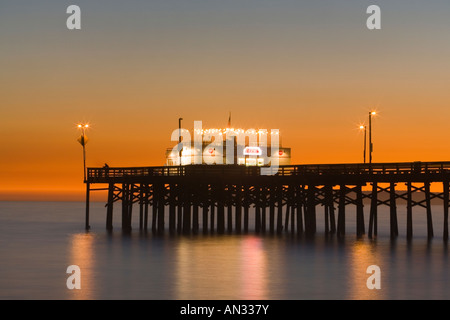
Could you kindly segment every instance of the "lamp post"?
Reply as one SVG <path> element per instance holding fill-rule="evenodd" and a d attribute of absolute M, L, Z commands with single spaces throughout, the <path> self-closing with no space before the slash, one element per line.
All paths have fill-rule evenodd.
<path fill-rule="evenodd" d="M 182 157 L 182 148 L 183 150 L 182 146 L 180 146 L 181 142 L 181 121 L 184 119 L 182 118 L 177 119 L 179 120 L 179 148 L 180 148 L 179 153 L 179 160 L 180 170 L 179 174 L 181 174 Z"/>
<path fill-rule="evenodd" d="M 366 140 L 367 132 L 367 126 L 363 125 L 361 125 L 360 128 L 362 130 L 364 130 L 364 154 L 363 152 L 364 165 L 366 162 L 366 142 L 367 138 Z"/>
<path fill-rule="evenodd" d="M 376 112 L 374 111 L 370 111 L 369 114 L 369 163 L 372 163 L 372 154 L 373 150 L 372 135 L 372 130 L 371 126 L 372 118 L 373 115 L 376 115 Z"/>
<path fill-rule="evenodd" d="M 89 124 L 78 124 L 78 129 L 80 129 L 82 134 L 78 139 L 78 142 L 82 145 L 83 149 L 83 164 L 84 182 L 86 182 L 87 181 L 86 176 L 86 149 L 85 147 L 87 143 L 86 131 L 89 127 Z"/>

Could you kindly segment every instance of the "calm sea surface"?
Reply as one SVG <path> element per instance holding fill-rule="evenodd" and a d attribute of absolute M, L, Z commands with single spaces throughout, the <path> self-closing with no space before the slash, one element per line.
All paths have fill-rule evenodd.
<path fill-rule="evenodd" d="M 377 240 L 356 239 L 354 218 L 355 212 L 348 209 L 346 236 L 339 241 L 335 236 L 327 238 L 323 235 L 323 208 L 318 209 L 317 219 L 318 235 L 309 240 L 285 234 L 281 236 L 257 235 L 225 235 L 158 237 L 138 231 L 137 218 L 133 222 L 133 231 L 128 235 L 121 233 L 119 209 L 114 212 L 114 232 L 108 233 L 105 229 L 105 203 L 91 203 L 91 230 L 87 233 L 84 229 L 84 202 L 0 202 L 0 299 L 259 299 L 291 300 L 296 299 L 450 299 L 450 268 L 448 248 L 442 239 L 442 206 L 433 206 L 433 220 L 435 237 L 427 242 L 425 210 L 414 208 L 414 239 L 409 244 L 406 240 L 406 207 L 399 206 L 399 236 L 394 242 L 389 239 L 389 208 L 379 207 L 379 234 Z M 81 270 L 81 290 L 69 290 L 65 284 L 69 276 L 66 272 L 68 265 L 78 265 Z M 381 289 L 368 290 L 366 283 L 368 277 L 367 268 L 370 264 L 379 266 L 381 273 Z M 366 228 L 368 224 L 366 205 Z"/>

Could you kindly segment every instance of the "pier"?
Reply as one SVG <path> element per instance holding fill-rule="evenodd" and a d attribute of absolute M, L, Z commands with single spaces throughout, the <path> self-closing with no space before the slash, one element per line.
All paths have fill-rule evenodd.
<path fill-rule="evenodd" d="M 448 226 L 450 162 L 410 162 L 406 163 L 338 164 L 300 165 L 279 166 L 271 175 L 261 175 L 261 167 L 236 165 L 190 165 L 184 166 L 87 168 L 86 189 L 86 206 L 85 227 L 89 229 L 89 206 L 90 192 L 98 190 L 107 191 L 106 210 L 106 228 L 112 231 L 114 207 L 120 200 L 121 228 L 126 231 L 131 229 L 133 214 L 138 216 L 140 230 L 150 230 L 156 234 L 169 234 L 249 233 L 249 222 L 253 220 L 255 233 L 279 234 L 286 232 L 298 235 L 312 236 L 317 232 L 316 217 L 321 206 L 325 219 L 325 233 L 342 236 L 349 232 L 346 227 L 346 208 L 353 205 L 356 209 L 356 230 L 352 231 L 359 237 L 367 234 L 370 239 L 378 236 L 378 207 L 384 205 L 390 207 L 390 235 L 393 239 L 399 235 L 397 205 L 400 200 L 407 205 L 406 237 L 410 240 L 413 236 L 413 208 L 417 206 L 426 209 L 426 225 L 428 238 L 434 237 L 434 231 L 431 202 L 439 201 L 442 205 L 443 225 L 440 231 L 444 240 L 448 241 Z M 365 205 L 369 211 L 369 221 L 364 221 Z M 431 185 L 436 186 L 439 191 L 431 191 Z"/>

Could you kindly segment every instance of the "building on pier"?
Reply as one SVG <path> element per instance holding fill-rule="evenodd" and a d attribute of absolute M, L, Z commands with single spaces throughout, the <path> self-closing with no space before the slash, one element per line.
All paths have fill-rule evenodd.
<path fill-rule="evenodd" d="M 291 148 L 281 146 L 279 130 L 255 129 L 237 129 L 228 127 L 224 129 L 194 129 L 193 134 L 193 139 L 186 139 L 189 141 L 181 141 L 179 145 L 167 149 L 165 156 L 165 166 L 173 166 L 199 164 L 207 165 L 210 164 L 234 164 L 246 166 L 264 166 L 274 162 L 273 160 L 281 166 L 291 164 Z"/>

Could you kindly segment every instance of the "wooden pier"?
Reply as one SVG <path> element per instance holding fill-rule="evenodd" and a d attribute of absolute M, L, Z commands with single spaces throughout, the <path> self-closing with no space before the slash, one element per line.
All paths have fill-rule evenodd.
<path fill-rule="evenodd" d="M 316 219 L 318 205 L 323 207 L 326 234 L 346 235 L 346 208 L 352 204 L 356 209 L 356 236 L 366 235 L 366 224 L 364 220 L 364 203 L 368 204 L 369 214 L 367 233 L 369 238 L 376 237 L 378 232 L 378 207 L 386 204 L 390 209 L 390 235 L 393 239 L 399 235 L 397 208 L 398 201 L 403 201 L 407 207 L 406 238 L 413 238 L 413 206 L 426 208 L 427 234 L 430 239 L 434 236 L 431 202 L 438 200 L 442 205 L 443 223 L 442 230 L 443 240 L 448 240 L 449 183 L 450 179 L 450 162 L 413 162 L 408 163 L 334 164 L 280 166 L 273 175 L 261 175 L 261 168 L 232 165 L 198 165 L 161 167 L 88 168 L 86 182 L 86 228 L 89 229 L 89 202 L 91 190 L 108 190 L 106 209 L 106 228 L 112 231 L 114 203 L 121 201 L 121 226 L 124 231 L 131 230 L 133 213 L 133 208 L 139 207 L 139 229 L 146 230 L 150 228 L 156 235 L 167 232 L 171 234 L 212 233 L 249 233 L 249 221 L 254 221 L 254 232 L 277 234 L 284 232 L 309 236 L 317 232 Z M 437 192 L 431 192 L 431 185 L 439 187 Z M 93 188 L 96 184 L 104 187 Z"/>

